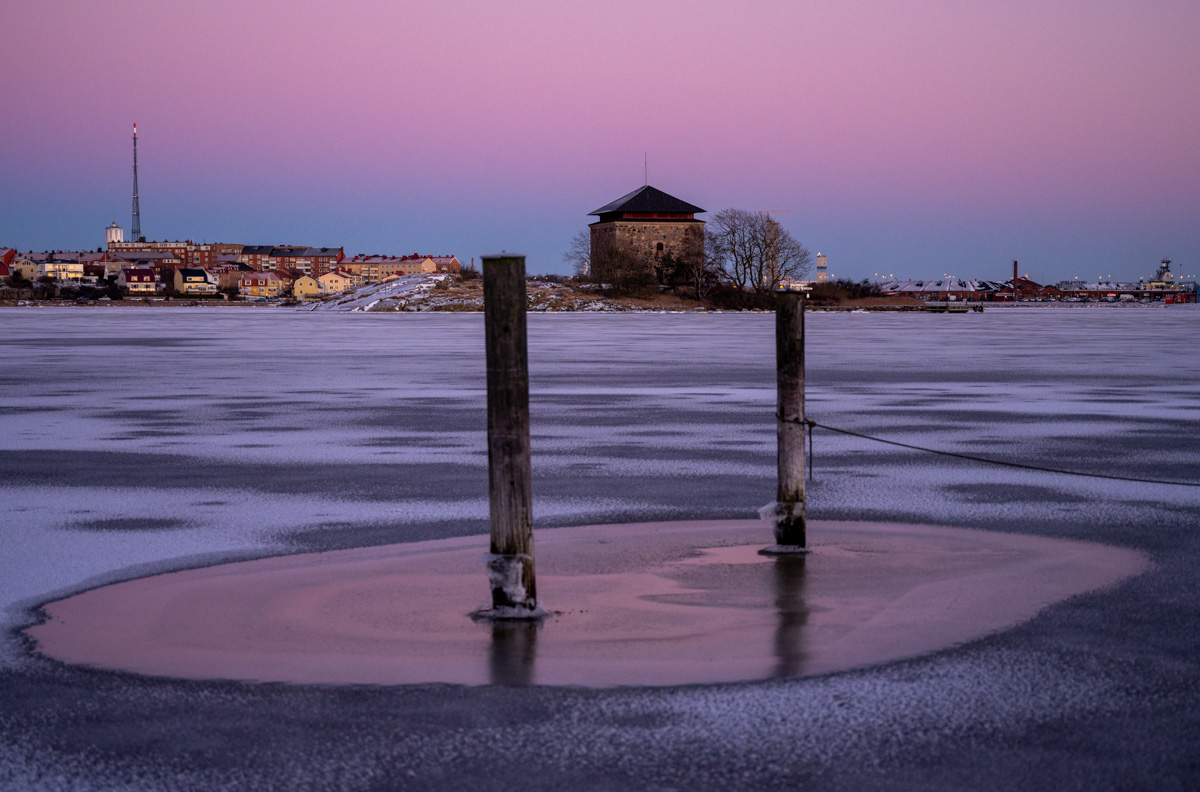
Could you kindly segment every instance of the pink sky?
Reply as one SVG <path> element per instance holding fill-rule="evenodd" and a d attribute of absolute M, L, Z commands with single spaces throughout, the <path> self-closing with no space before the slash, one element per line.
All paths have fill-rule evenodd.
<path fill-rule="evenodd" d="M 138 121 L 143 230 L 151 237 L 346 246 L 348 252 L 453 252 L 463 259 L 501 248 L 527 252 L 530 271 L 562 271 L 561 254 L 591 210 L 641 185 L 646 151 L 651 184 L 712 211 L 730 207 L 790 210 L 776 217 L 811 248 L 827 253 L 835 275 L 1004 276 L 1016 257 L 1036 278 L 1150 275 L 1159 258 L 1169 254 L 1185 274 L 1200 271 L 1200 4 L 1193 2 L 746 2 L 404 2 L 48 2 L 8 5 L 0 75 L 5 121 L 0 130 L 0 243 L 24 249 L 95 247 L 112 218 L 129 229 L 131 123 Z"/>

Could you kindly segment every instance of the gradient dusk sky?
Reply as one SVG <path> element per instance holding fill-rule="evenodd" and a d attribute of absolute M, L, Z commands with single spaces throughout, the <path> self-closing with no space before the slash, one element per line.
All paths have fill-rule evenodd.
<path fill-rule="evenodd" d="M 530 272 L 565 272 L 562 254 L 594 209 L 642 185 L 645 153 L 652 185 L 707 209 L 789 210 L 774 216 L 843 277 L 1008 277 L 1013 258 L 1035 279 L 1149 276 L 1164 255 L 1185 275 L 1200 273 L 1200 1 L 1018 0 L 923 2 L 567 2 L 228 0 L 193 2 L 6 0 L 0 19 L 0 244 L 24 250 L 97 248 L 111 220 L 130 230 L 132 124 L 138 122 L 142 228 L 149 238 L 346 247 L 346 253 L 453 253 L 463 260 L 503 249 L 525 252 Z"/>

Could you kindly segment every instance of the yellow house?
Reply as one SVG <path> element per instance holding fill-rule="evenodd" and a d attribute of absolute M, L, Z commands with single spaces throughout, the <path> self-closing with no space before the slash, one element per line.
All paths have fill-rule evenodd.
<path fill-rule="evenodd" d="M 18 273 L 26 280 L 33 281 L 39 277 L 39 263 L 28 258 L 15 258 L 10 265 L 10 268 L 13 273 Z"/>
<path fill-rule="evenodd" d="M 320 297 L 323 293 L 322 286 L 320 282 L 308 275 L 304 275 L 298 279 L 293 283 L 293 296 L 300 300 L 305 300 Z"/>
<path fill-rule="evenodd" d="M 348 273 L 338 270 L 334 270 L 324 274 L 318 279 L 320 287 L 323 293 L 328 294 L 334 294 L 343 292 L 351 288 L 352 280 L 352 276 Z"/>
<path fill-rule="evenodd" d="M 437 272 L 437 264 L 433 258 L 428 256 L 423 257 L 409 257 L 401 260 L 400 264 L 396 269 L 397 274 L 402 275 L 427 274 Z"/>
<path fill-rule="evenodd" d="M 461 270 L 461 262 L 453 255 L 447 256 L 433 256 L 428 259 L 433 262 L 436 272 L 459 273 Z"/>
<path fill-rule="evenodd" d="M 443 272 L 450 273 L 460 273 L 461 265 L 456 256 L 425 256 L 416 255 L 403 257 L 393 271 L 401 275 L 428 274 Z"/>
<path fill-rule="evenodd" d="M 198 268 L 177 268 L 174 274 L 174 288 L 177 293 L 190 295 L 205 294 L 211 295 L 216 293 L 216 284 L 210 280 L 209 275 L 205 270 Z"/>

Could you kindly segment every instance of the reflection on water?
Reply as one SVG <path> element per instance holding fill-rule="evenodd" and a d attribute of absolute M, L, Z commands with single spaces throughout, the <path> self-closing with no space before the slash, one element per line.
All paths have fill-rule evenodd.
<path fill-rule="evenodd" d="M 805 555 L 775 557 L 774 564 L 775 604 L 778 620 L 774 636 L 773 647 L 776 663 L 773 677 L 791 677 L 801 674 L 807 653 L 804 647 L 803 630 L 808 620 L 809 611 L 804 598 L 805 582 Z"/>
<path fill-rule="evenodd" d="M 805 632 L 811 612 L 806 600 L 806 557 L 802 555 L 789 555 L 772 558 L 770 571 L 758 567 L 770 575 L 776 620 L 771 647 L 775 662 L 766 675 L 775 678 L 800 676 L 804 673 L 809 654 L 805 640 Z M 489 682 L 494 685 L 525 686 L 536 684 L 536 661 L 538 634 L 544 623 L 539 620 L 495 620 L 484 627 L 491 630 L 488 658 Z M 688 604 L 702 606 L 702 601 L 675 602 L 680 605 Z"/>
<path fill-rule="evenodd" d="M 499 620 L 492 623 L 491 627 L 492 633 L 489 660 L 490 680 L 492 684 L 501 685 L 520 686 L 533 684 L 537 635 L 542 623 L 538 620 Z"/>

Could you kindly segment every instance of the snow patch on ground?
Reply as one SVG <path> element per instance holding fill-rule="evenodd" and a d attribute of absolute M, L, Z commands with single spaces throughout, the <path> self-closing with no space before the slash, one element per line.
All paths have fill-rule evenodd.
<path fill-rule="evenodd" d="M 373 284 L 356 290 L 345 295 L 328 301 L 318 303 L 305 309 L 315 311 L 347 311 L 354 312 L 396 310 L 421 310 L 417 306 L 427 301 L 428 293 L 434 289 L 437 284 L 448 281 L 451 276 L 444 274 L 421 274 L 400 277 L 377 284 Z"/>
<path fill-rule="evenodd" d="M 482 284 L 479 279 L 464 282 L 448 274 L 422 274 L 401 277 L 381 283 L 366 286 L 345 295 L 306 307 L 310 311 L 377 312 L 455 312 L 459 311 L 478 312 L 483 310 Z M 662 313 L 661 309 L 638 309 L 629 303 L 604 297 L 597 291 L 555 282 L 532 280 L 526 282 L 528 310 L 536 313 L 582 312 L 617 313 Z"/>

